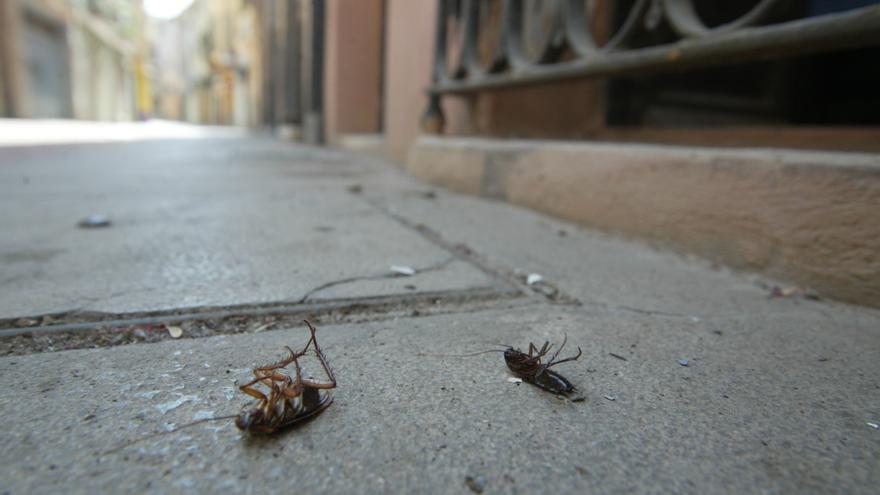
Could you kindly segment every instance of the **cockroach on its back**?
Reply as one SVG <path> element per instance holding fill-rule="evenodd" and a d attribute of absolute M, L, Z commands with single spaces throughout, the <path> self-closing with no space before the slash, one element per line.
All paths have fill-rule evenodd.
<path fill-rule="evenodd" d="M 549 353 L 553 345 L 546 341 L 539 350 L 533 343 L 529 343 L 528 354 L 509 346 L 503 352 L 505 362 L 510 370 L 525 381 L 555 394 L 568 395 L 576 390 L 572 383 L 563 376 L 550 368 L 562 363 L 576 360 L 583 354 L 579 347 L 576 355 L 560 360 L 556 360 L 568 340 L 566 335 L 562 343 L 547 363 L 542 363 L 542 358 Z"/>
<path fill-rule="evenodd" d="M 190 427 L 207 422 L 235 418 L 235 424 L 240 430 L 250 433 L 271 434 L 285 428 L 312 418 L 325 410 L 334 401 L 328 390 L 336 387 L 336 378 L 316 340 L 316 330 L 309 322 L 305 321 L 310 330 L 310 339 L 301 351 L 295 352 L 287 346 L 290 356 L 277 363 L 253 369 L 255 379 L 239 387 L 241 391 L 257 399 L 244 406 L 239 414 L 205 418 L 197 420 L 169 430 L 157 432 L 122 444 L 106 452 L 113 453 L 134 444 L 157 436 L 171 434 Z M 319 382 L 302 377 L 302 370 L 297 360 L 305 355 L 313 344 L 315 353 L 330 381 L 326 382 Z M 294 371 L 292 376 L 281 371 L 292 363 Z M 265 393 L 255 387 L 260 383 L 268 389 Z"/>
<path fill-rule="evenodd" d="M 254 402 L 245 405 L 237 417 L 235 423 L 240 430 L 252 433 L 270 434 L 288 426 L 310 419 L 320 413 L 334 401 L 328 390 L 336 387 L 336 379 L 315 337 L 316 329 L 306 320 L 312 336 L 301 351 L 296 352 L 288 347 L 289 357 L 277 363 L 253 369 L 255 379 L 239 387 L 241 391 L 255 398 Z M 330 381 L 326 382 L 319 382 L 302 377 L 302 371 L 298 359 L 306 354 L 311 345 L 314 345 L 314 351 Z M 293 376 L 279 371 L 292 363 L 294 370 Z M 265 393 L 254 387 L 260 382 L 269 390 Z"/>
<path fill-rule="evenodd" d="M 549 353 L 553 346 L 547 340 L 539 350 L 532 342 L 529 345 L 527 354 L 511 346 L 503 345 L 504 350 L 496 349 L 482 351 L 469 354 L 419 354 L 446 357 L 469 357 L 494 352 L 499 352 L 503 353 L 506 365 L 516 376 L 529 383 L 555 394 L 567 396 L 576 391 L 576 387 L 565 377 L 550 368 L 559 364 L 576 360 L 581 356 L 582 352 L 579 346 L 576 355 L 556 361 L 567 341 L 567 335 L 560 346 L 547 363 L 542 363 L 542 358 Z M 572 401 L 584 400 L 582 398 L 577 398 Z"/>

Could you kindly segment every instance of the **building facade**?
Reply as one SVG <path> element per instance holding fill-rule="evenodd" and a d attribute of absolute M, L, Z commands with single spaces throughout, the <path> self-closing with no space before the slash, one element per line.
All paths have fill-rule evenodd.
<path fill-rule="evenodd" d="M 205 124 L 251 126 L 259 124 L 262 70 L 260 30 L 256 3 L 239 0 L 197 0 L 179 16 L 171 20 L 149 19 L 147 28 L 153 47 L 152 65 L 156 68 L 156 99 L 157 115 L 165 118 Z"/>
<path fill-rule="evenodd" d="M 108 121 L 127 121 L 149 112 L 149 98 L 143 95 L 149 91 L 148 69 L 143 64 L 147 48 L 143 35 L 143 13 L 139 3 L 120 0 L 36 0 L 32 1 L 8 0 L 0 4 L 0 60 L 2 64 L 3 116 L 24 118 L 71 118 Z"/>

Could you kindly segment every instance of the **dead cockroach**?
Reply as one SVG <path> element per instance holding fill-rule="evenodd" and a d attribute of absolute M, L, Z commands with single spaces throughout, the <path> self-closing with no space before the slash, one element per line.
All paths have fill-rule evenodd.
<path fill-rule="evenodd" d="M 556 361 L 567 341 L 567 335 L 559 347 L 547 363 L 542 363 L 542 358 L 549 353 L 553 345 L 546 341 L 540 349 L 530 342 L 527 354 L 519 350 L 509 346 L 503 352 L 505 361 L 509 369 L 516 375 L 525 381 L 555 394 L 566 395 L 577 390 L 568 379 L 550 368 L 562 363 L 576 360 L 583 354 L 579 347 L 576 355 Z"/>
<path fill-rule="evenodd" d="M 255 379 L 238 387 L 241 391 L 257 399 L 244 406 L 239 414 L 207 418 L 194 421 L 170 430 L 158 432 L 127 442 L 106 452 L 108 454 L 153 437 L 170 434 L 205 422 L 235 418 L 235 425 L 244 432 L 269 434 L 312 418 L 327 408 L 334 401 L 328 390 L 336 387 L 336 378 L 327 360 L 316 339 L 316 329 L 305 319 L 304 321 L 310 330 L 310 338 L 302 350 L 297 353 L 287 346 L 289 356 L 283 360 L 273 364 L 253 369 Z M 298 359 L 304 356 L 313 344 L 315 353 L 330 381 L 325 383 L 303 378 Z M 291 376 L 281 371 L 293 363 L 294 374 Z M 269 390 L 265 393 L 256 388 L 256 384 L 262 384 Z"/>
<path fill-rule="evenodd" d="M 315 337 L 315 328 L 306 319 L 311 335 L 309 340 L 301 351 L 296 352 L 287 346 L 290 356 L 277 363 L 253 369 L 254 379 L 239 387 L 241 391 L 255 398 L 255 401 L 244 406 L 235 421 L 236 426 L 244 432 L 268 434 L 309 419 L 319 414 L 331 404 L 333 400 L 328 390 L 336 387 L 336 379 Z M 330 381 L 320 382 L 302 377 L 302 372 L 298 359 L 306 354 L 313 344 L 315 353 Z M 293 376 L 280 371 L 293 364 Z M 254 387 L 258 384 L 263 384 L 269 391 L 263 392 Z"/>
<path fill-rule="evenodd" d="M 576 355 L 560 360 L 556 360 L 568 340 L 566 335 L 563 342 L 547 363 L 542 363 L 542 358 L 548 354 L 553 346 L 547 340 L 539 350 L 533 343 L 529 343 L 528 354 L 508 345 L 500 345 L 503 349 L 495 349 L 466 354 L 449 355 L 441 354 L 419 354 L 424 356 L 457 357 L 469 357 L 494 352 L 499 352 L 503 353 L 506 365 L 513 373 L 524 381 L 532 384 L 555 394 L 567 396 L 576 390 L 573 384 L 563 376 L 550 368 L 562 363 L 576 360 L 583 354 L 579 347 Z"/>

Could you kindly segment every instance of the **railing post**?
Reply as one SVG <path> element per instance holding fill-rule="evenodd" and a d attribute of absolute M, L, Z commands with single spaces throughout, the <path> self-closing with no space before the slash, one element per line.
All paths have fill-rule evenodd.
<path fill-rule="evenodd" d="M 432 65 L 431 82 L 432 86 L 440 82 L 446 68 L 446 30 L 447 8 L 446 0 L 437 0 L 435 42 Z M 445 126 L 445 119 L 440 100 L 441 94 L 429 90 L 427 107 L 421 118 L 421 126 L 423 131 L 430 134 L 442 134 Z"/>

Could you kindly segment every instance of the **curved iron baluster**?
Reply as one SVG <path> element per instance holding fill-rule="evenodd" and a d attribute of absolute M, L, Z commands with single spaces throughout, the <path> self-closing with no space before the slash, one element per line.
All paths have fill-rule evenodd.
<path fill-rule="evenodd" d="M 447 53 L 449 49 L 449 30 L 451 26 L 457 30 L 456 44 L 454 48 L 454 53 L 446 55 L 454 57 L 451 61 L 447 59 L 446 77 L 456 80 L 467 78 L 469 50 L 469 40 L 473 35 L 476 29 L 474 25 L 473 16 L 469 14 L 473 8 L 474 0 L 447 0 L 449 6 L 446 13 L 447 19 L 443 27 L 446 31 Z M 449 20 L 454 18 L 454 22 L 450 24 Z"/>
<path fill-rule="evenodd" d="M 480 5 L 486 2 L 479 0 L 465 0 L 463 25 L 462 30 L 464 34 L 461 51 L 461 60 L 468 77 L 474 79 L 483 76 L 486 72 L 480 63 L 478 49 L 479 33 L 482 27 L 479 22 L 480 18 Z"/>
<path fill-rule="evenodd" d="M 544 33 L 544 40 L 537 50 L 538 56 L 530 57 L 526 52 L 525 28 L 535 28 L 539 20 L 533 17 L 530 24 L 526 25 L 524 12 L 527 0 L 509 0 L 509 14 L 507 18 L 508 26 L 507 49 L 511 65 L 514 70 L 526 70 L 530 67 L 547 63 L 553 61 L 562 45 L 565 35 L 562 19 L 562 10 L 560 0 L 543 0 L 542 4 L 545 6 L 549 5 L 550 29 Z"/>
<path fill-rule="evenodd" d="M 435 25 L 434 61 L 432 65 L 431 82 L 433 86 L 446 79 L 447 61 L 447 30 L 446 26 L 450 0 L 438 0 L 437 5 Z M 431 134 L 441 134 L 445 126 L 445 117 L 440 102 L 441 93 L 428 91 L 428 104 L 420 120 L 422 131 Z"/>
<path fill-rule="evenodd" d="M 446 78 L 447 64 L 447 31 L 446 26 L 450 0 L 439 0 L 437 3 L 437 11 L 435 25 L 434 59 L 431 77 L 433 83 L 437 83 Z"/>
<path fill-rule="evenodd" d="M 699 38 L 731 31 L 756 24 L 762 20 L 784 0 L 762 0 L 745 14 L 732 21 L 713 28 L 707 27 L 699 17 L 694 8 L 692 0 L 661 0 L 665 16 L 676 33 L 685 38 Z"/>
<path fill-rule="evenodd" d="M 621 47 L 639 28 L 640 22 L 649 4 L 649 0 L 637 0 L 630 10 L 621 27 L 601 46 L 597 43 L 593 34 L 587 27 L 591 19 L 584 6 L 584 0 L 568 0 L 565 6 L 565 24 L 568 40 L 576 54 L 580 57 L 594 56 L 597 52 L 611 51 Z"/>
<path fill-rule="evenodd" d="M 475 24 L 476 28 L 474 39 L 474 53 L 472 70 L 475 78 L 490 74 L 502 72 L 508 65 L 507 47 L 508 39 L 508 32 L 509 2 L 505 0 L 475 0 L 476 7 L 474 15 L 477 20 Z M 495 46 L 486 63 L 481 60 L 480 55 L 481 32 L 484 37 L 489 29 L 487 22 L 491 20 L 490 15 L 492 4 L 500 5 L 501 9 L 498 18 Z"/>

